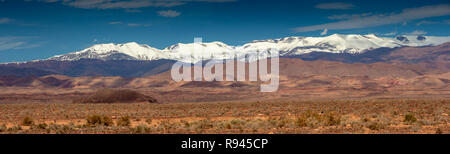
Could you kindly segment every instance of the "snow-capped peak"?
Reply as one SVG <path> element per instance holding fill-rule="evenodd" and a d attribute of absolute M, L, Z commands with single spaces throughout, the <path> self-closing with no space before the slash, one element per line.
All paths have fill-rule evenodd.
<path fill-rule="evenodd" d="M 69 60 L 90 59 L 105 59 L 112 60 L 117 59 L 140 60 L 150 60 L 159 59 L 161 54 L 159 49 L 153 48 L 147 45 L 142 45 L 135 42 L 130 42 L 123 44 L 115 44 L 111 43 L 105 44 L 100 44 L 94 45 L 86 49 L 64 55 L 61 55 L 50 58 L 52 60 Z"/>
<path fill-rule="evenodd" d="M 186 62 L 196 62 L 202 59 L 226 59 L 232 57 L 236 54 L 240 55 L 257 51 L 266 51 L 270 49 L 278 49 L 282 57 L 283 56 L 299 55 L 312 52 L 347 53 L 355 54 L 362 53 L 368 50 L 384 47 L 392 48 L 402 46 L 423 46 L 438 45 L 446 42 L 450 42 L 450 37 L 416 36 L 410 35 L 398 36 L 393 38 L 379 37 L 373 34 L 363 35 L 350 35 L 335 34 L 323 37 L 287 37 L 278 39 L 274 39 L 254 41 L 240 46 L 230 46 L 222 42 L 198 43 L 191 43 L 187 44 L 179 43 L 160 50 L 146 45 L 139 44 L 135 42 L 131 42 L 123 44 L 115 44 L 111 43 L 94 45 L 86 49 L 68 54 L 56 56 L 49 59 L 62 61 L 69 60 L 90 59 L 113 60 L 154 60 L 161 59 L 180 60 Z"/>

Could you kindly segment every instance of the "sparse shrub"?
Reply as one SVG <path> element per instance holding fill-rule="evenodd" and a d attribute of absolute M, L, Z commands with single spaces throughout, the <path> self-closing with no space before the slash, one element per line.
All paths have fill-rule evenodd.
<path fill-rule="evenodd" d="M 24 126 L 30 126 L 34 124 L 34 122 L 32 118 L 28 116 L 27 116 L 25 117 L 24 117 L 21 124 Z"/>
<path fill-rule="evenodd" d="M 327 114 L 323 117 L 326 119 L 324 119 L 325 121 L 324 122 L 326 126 L 335 126 L 340 124 L 341 122 L 341 117 L 333 113 L 328 113 L 330 114 Z"/>
<path fill-rule="evenodd" d="M 7 131 L 7 128 L 5 124 L 4 124 L 0 126 L 0 132 L 2 132 Z"/>
<path fill-rule="evenodd" d="M 131 133 L 136 134 L 140 134 L 149 133 L 151 130 L 151 128 L 148 128 L 148 127 L 144 125 L 140 125 L 133 128 L 130 128 Z"/>
<path fill-rule="evenodd" d="M 48 125 L 44 123 L 42 123 L 38 125 L 38 128 L 42 129 L 46 129 Z"/>
<path fill-rule="evenodd" d="M 406 114 L 404 117 L 404 122 L 409 123 L 413 123 L 417 121 L 417 120 L 413 114 L 409 113 L 410 114 Z"/>
<path fill-rule="evenodd" d="M 34 125 L 30 128 L 35 129 L 46 129 L 48 125 L 45 123 L 40 123 L 36 125 Z"/>
<path fill-rule="evenodd" d="M 299 127 L 306 127 L 307 125 L 307 118 L 303 116 L 299 117 L 298 117 L 295 122 L 297 123 L 295 124 Z"/>
<path fill-rule="evenodd" d="M 145 120 L 147 124 L 151 124 L 152 123 L 152 119 L 149 118 Z"/>
<path fill-rule="evenodd" d="M 212 122 L 208 119 L 205 119 L 198 121 L 196 128 L 199 129 L 209 129 L 213 127 Z"/>
<path fill-rule="evenodd" d="M 312 127 L 321 126 L 336 126 L 341 124 L 341 116 L 337 114 L 332 112 L 323 114 L 315 113 L 317 112 L 307 111 L 300 116 L 302 117 L 297 118 L 296 122 L 297 126 L 302 127 L 308 126 Z"/>
<path fill-rule="evenodd" d="M 130 121 L 129 116 L 122 116 L 124 117 L 120 117 L 117 122 L 117 126 L 130 126 L 131 122 Z"/>
<path fill-rule="evenodd" d="M 364 122 L 370 122 L 370 119 L 366 117 L 361 120 Z"/>
<path fill-rule="evenodd" d="M 22 127 L 18 125 L 16 126 L 14 126 L 7 129 L 7 131 L 17 131 L 22 130 Z"/>
<path fill-rule="evenodd" d="M 280 117 L 278 120 L 278 127 L 281 128 L 287 127 L 287 126 L 289 123 L 289 119 L 285 117 Z"/>
<path fill-rule="evenodd" d="M 436 133 L 437 134 L 443 134 L 442 130 L 439 128 L 437 128 Z"/>
<path fill-rule="evenodd" d="M 288 126 L 290 122 L 290 119 L 289 119 L 285 117 L 279 117 L 277 118 L 269 118 L 268 121 L 273 127 L 280 128 L 284 128 Z"/>
<path fill-rule="evenodd" d="M 379 130 L 384 128 L 384 126 L 379 123 L 375 122 L 370 122 L 367 127 L 368 128 L 372 130 Z"/>
<path fill-rule="evenodd" d="M 226 123 L 225 126 L 226 129 L 232 129 L 232 127 L 231 123 Z"/>
<path fill-rule="evenodd" d="M 48 127 L 50 128 L 48 129 L 50 132 L 53 131 L 57 134 L 65 134 L 70 133 L 71 130 L 73 130 L 72 126 L 68 125 L 62 125 L 52 124 Z"/>
<path fill-rule="evenodd" d="M 185 128 L 189 128 L 191 125 L 188 121 L 184 120 L 182 120 L 179 122 L 183 124 Z M 150 121 L 149 125 L 151 123 Z M 148 123 L 148 122 L 147 121 L 147 123 Z"/>
<path fill-rule="evenodd" d="M 92 115 L 87 117 L 87 125 L 92 126 L 101 125 L 108 126 L 112 126 L 114 123 L 112 119 L 110 117 L 106 116 L 94 115 Z"/>

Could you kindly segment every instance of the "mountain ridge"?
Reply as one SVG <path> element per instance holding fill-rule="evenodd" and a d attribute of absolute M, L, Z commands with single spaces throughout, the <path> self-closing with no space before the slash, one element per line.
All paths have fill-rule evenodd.
<path fill-rule="evenodd" d="M 404 35 L 393 38 L 381 37 L 372 34 L 366 35 L 351 35 L 334 34 L 324 37 L 287 37 L 278 39 L 260 40 L 253 41 L 240 46 L 231 46 L 218 41 L 206 43 L 188 43 L 190 44 L 179 43 L 165 48 L 161 50 L 144 44 L 139 44 L 135 42 L 131 42 L 123 44 L 115 44 L 111 43 L 105 44 L 97 44 L 83 50 L 55 56 L 46 60 L 67 61 L 71 61 L 83 59 L 118 60 L 147 60 L 147 61 L 164 59 L 195 63 L 203 59 L 230 59 L 235 56 L 242 58 L 248 54 L 252 54 L 259 51 L 268 51 L 271 49 L 278 49 L 281 56 L 293 56 L 306 54 L 314 52 L 360 54 L 374 49 L 383 48 L 391 48 L 407 46 L 415 47 L 422 46 L 435 46 L 443 43 L 450 42 L 450 37 L 444 37 Z M 264 57 L 267 55 L 258 55 Z"/>
<path fill-rule="evenodd" d="M 21 63 L 0 64 L 0 74 L 5 75 L 27 76 L 31 75 L 38 76 L 43 76 L 51 74 L 67 75 L 72 77 L 87 76 L 111 76 L 134 77 L 140 77 L 158 74 L 169 70 L 176 60 L 168 60 L 164 59 L 147 61 L 143 60 L 110 60 L 88 59 L 82 59 L 74 61 L 62 61 L 52 60 L 36 61 Z M 419 64 L 431 70 L 450 70 L 450 43 L 445 43 L 437 46 L 419 47 L 408 47 L 380 48 L 371 50 L 361 54 L 355 54 L 343 53 L 339 54 L 320 52 L 314 52 L 301 55 L 291 56 L 281 56 L 281 58 L 295 58 L 307 61 L 323 61 L 338 62 L 357 65 L 364 64 L 380 63 L 395 64 Z M 348 67 L 350 65 L 344 65 Z"/>

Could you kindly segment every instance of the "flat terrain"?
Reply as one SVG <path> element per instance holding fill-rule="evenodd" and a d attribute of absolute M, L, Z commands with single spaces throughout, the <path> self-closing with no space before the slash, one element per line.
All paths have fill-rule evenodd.
<path fill-rule="evenodd" d="M 153 104 L 147 103 L 119 104 L 101 104 L 43 103 L 0 104 L 0 133 L 12 134 L 21 133 L 52 133 L 98 134 L 119 133 L 125 134 L 134 133 L 246 133 L 279 134 L 300 133 L 378 133 L 409 133 L 429 134 L 442 133 L 446 134 L 450 133 L 450 100 L 406 100 L 397 99 L 389 100 L 304 101 L 300 100 L 296 101 L 244 102 L 216 102 L 194 103 Z"/>

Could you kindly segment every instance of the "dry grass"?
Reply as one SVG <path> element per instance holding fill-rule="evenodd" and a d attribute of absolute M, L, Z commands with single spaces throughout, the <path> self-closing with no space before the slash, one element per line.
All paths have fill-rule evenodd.
<path fill-rule="evenodd" d="M 122 116 L 124 117 L 120 117 L 117 121 L 117 126 L 130 126 L 131 122 L 129 118 L 129 116 Z"/>
<path fill-rule="evenodd" d="M 112 121 L 111 117 L 105 115 L 101 116 L 103 115 L 91 115 L 87 117 L 86 121 L 87 121 L 86 125 L 89 126 L 113 126 L 114 124 L 113 119 Z"/>
<path fill-rule="evenodd" d="M 147 103 L 129 104 L 0 104 L 0 133 L 47 133 L 58 134 L 62 133 L 87 134 L 99 134 L 118 133 L 122 134 L 137 133 L 262 133 L 277 133 L 410 133 L 449 134 L 450 124 L 448 115 L 450 111 L 450 100 L 363 100 L 361 101 L 308 101 L 274 102 L 222 103 L 196 103 L 174 104 L 151 104 Z"/>

